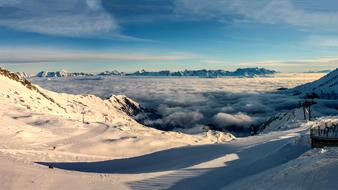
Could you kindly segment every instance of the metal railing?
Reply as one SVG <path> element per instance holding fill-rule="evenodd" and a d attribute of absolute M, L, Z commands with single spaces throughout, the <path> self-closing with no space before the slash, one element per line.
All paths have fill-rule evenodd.
<path fill-rule="evenodd" d="M 310 134 L 311 138 L 317 138 L 330 139 L 334 140 L 334 139 L 338 140 L 338 125 L 336 124 L 331 124 L 331 125 L 329 128 L 326 122 L 325 127 L 319 127 L 311 128 L 310 130 Z"/>

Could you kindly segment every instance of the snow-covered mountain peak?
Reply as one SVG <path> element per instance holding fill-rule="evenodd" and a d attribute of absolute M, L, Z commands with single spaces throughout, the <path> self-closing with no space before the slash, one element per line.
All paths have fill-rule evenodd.
<path fill-rule="evenodd" d="M 5 69 L 0 67 L 0 75 L 4 77 L 6 77 L 10 79 L 18 82 L 29 88 L 33 88 L 30 82 L 23 77 L 20 73 L 13 73 Z"/>
<path fill-rule="evenodd" d="M 49 77 L 53 78 L 54 77 L 69 77 L 86 76 L 93 76 L 95 75 L 91 73 L 77 72 L 69 72 L 65 70 L 60 70 L 62 71 L 42 71 L 36 74 L 35 76 L 38 77 L 43 77 L 41 78 L 45 77 L 49 78 Z"/>
<path fill-rule="evenodd" d="M 141 112 L 143 111 L 143 109 L 140 105 L 140 104 L 124 95 L 114 95 L 110 97 L 109 100 L 114 102 L 121 106 L 118 108 L 122 110 L 125 112 L 129 115 L 131 116 L 135 116 Z"/>

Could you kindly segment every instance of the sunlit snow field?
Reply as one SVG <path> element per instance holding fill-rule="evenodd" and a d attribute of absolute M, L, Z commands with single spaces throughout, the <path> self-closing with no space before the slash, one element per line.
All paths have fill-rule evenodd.
<path fill-rule="evenodd" d="M 299 105 L 299 99 L 276 93 L 276 89 L 281 88 L 291 88 L 320 78 L 324 74 L 301 74 L 291 73 L 289 74 L 282 73 L 269 77 L 245 78 L 215 78 L 211 79 L 205 78 L 143 77 L 97 77 L 75 78 L 32 78 L 31 81 L 45 88 L 58 92 L 64 92 L 78 94 L 93 94 L 105 98 L 109 97 L 113 94 L 124 94 L 136 100 L 146 107 L 155 109 L 158 113 L 162 115 L 162 118 L 152 122 L 159 124 L 169 124 L 182 127 L 189 128 L 202 125 L 214 126 L 220 128 L 241 126 L 247 127 L 253 124 L 258 124 L 265 120 L 267 117 L 285 110 L 289 110 Z"/>

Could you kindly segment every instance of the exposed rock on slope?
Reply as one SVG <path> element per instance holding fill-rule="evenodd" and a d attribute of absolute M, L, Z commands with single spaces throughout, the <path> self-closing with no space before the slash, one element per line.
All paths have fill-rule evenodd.
<path fill-rule="evenodd" d="M 287 130 L 299 127 L 303 124 L 307 123 L 307 120 L 304 119 L 304 112 L 302 108 L 296 108 L 289 111 L 282 113 L 277 114 L 271 117 L 264 123 L 259 127 L 259 131 L 265 133 L 275 131 Z M 318 113 L 316 109 L 312 109 L 311 113 L 312 113 L 313 118 L 318 118 L 324 116 L 320 113 Z M 308 114 L 307 111 L 306 114 Z"/>
<path fill-rule="evenodd" d="M 288 111 L 288 112 L 276 114 L 276 115 L 271 117 L 260 127 L 260 131 L 265 133 L 267 132 L 285 130 L 295 128 L 300 126 L 300 124 L 304 122 L 304 118 L 303 111 L 302 109 L 295 109 Z"/>

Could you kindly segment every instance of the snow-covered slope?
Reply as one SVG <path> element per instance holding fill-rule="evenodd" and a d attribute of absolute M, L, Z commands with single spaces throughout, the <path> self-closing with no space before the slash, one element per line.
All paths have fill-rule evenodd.
<path fill-rule="evenodd" d="M 304 122 L 304 117 L 303 110 L 299 108 L 298 109 L 294 109 L 287 112 L 276 114 L 277 115 L 271 117 L 260 127 L 260 131 L 266 133 L 274 131 L 277 131 L 290 129 L 298 127 Z"/>
<path fill-rule="evenodd" d="M 239 189 L 237 188 L 254 190 L 261 189 L 310 189 L 336 189 L 338 184 L 336 174 L 338 167 L 338 150 L 335 146 L 330 148 L 316 149 L 311 149 L 307 151 L 299 157 L 279 166 L 251 176 L 239 180 L 228 186 L 224 187 L 224 189 Z M 330 116 L 328 117 L 321 117 L 314 121 L 301 123 L 301 126 L 307 128 L 314 128 L 321 127 L 319 128 L 331 127 L 333 124 L 337 125 L 338 121 L 338 116 Z M 310 140 L 308 136 L 304 134 L 301 138 L 295 141 L 294 143 L 301 143 L 309 145 L 310 144 Z"/>
<path fill-rule="evenodd" d="M 296 108 L 289 111 L 277 114 L 271 117 L 264 123 L 259 127 L 260 132 L 267 133 L 275 131 L 287 130 L 300 127 L 308 122 L 304 118 L 304 112 L 302 108 Z M 316 107 L 313 107 L 311 113 L 313 118 L 318 118 L 323 115 L 322 114 L 318 112 Z M 306 111 L 306 117 L 308 117 L 308 113 Z"/>
<path fill-rule="evenodd" d="M 287 163 L 280 166 L 256 175 L 240 180 L 233 184 L 223 189 L 225 190 L 238 189 L 238 187 L 249 190 L 268 189 L 289 189 L 296 190 L 319 189 L 336 189 L 338 184 L 337 183 L 337 178 L 336 173 L 338 169 L 338 152 L 337 148 L 328 148 L 324 149 L 313 149 L 307 152 L 300 157 Z"/>
<path fill-rule="evenodd" d="M 314 122 L 311 123 L 311 128 L 318 128 L 323 129 L 332 127 L 336 127 L 338 124 L 338 117 L 336 116 L 326 116 L 314 121 Z"/>
<path fill-rule="evenodd" d="M 324 98 L 333 99 L 337 99 L 338 97 L 338 69 L 336 69 L 333 71 L 316 81 L 299 86 L 289 90 L 290 93 L 300 95 L 305 95 L 310 93 L 314 93 L 318 95 L 319 97 Z"/>
<path fill-rule="evenodd" d="M 227 144 L 222 144 L 182 147 L 152 153 L 141 156 L 123 159 L 110 159 L 106 157 L 90 156 L 82 154 L 66 154 L 57 150 L 44 151 L 44 154 L 35 150 L 16 150 L 7 148 L 5 153 L 1 148 L 1 154 L 13 155 L 21 157 L 29 155 L 34 156 L 35 160 L 50 160 L 50 162 L 42 162 L 42 166 L 26 163 L 7 157 L 0 157 L 0 171 L 2 188 L 8 189 L 109 189 L 113 187 L 118 190 L 133 189 L 192 189 L 196 190 L 213 189 L 309 189 L 334 189 L 338 184 L 336 178 L 337 153 L 336 149 L 317 149 L 311 150 L 308 136 L 307 129 L 320 121 L 306 123 L 301 127 L 285 131 L 281 131 L 249 137 L 237 139 Z M 53 169 L 49 169 L 43 165 L 55 167 Z M 75 155 L 80 161 L 74 160 Z M 98 159 L 106 160 L 97 162 Z M 55 163 L 54 159 L 60 161 Z M 59 169 L 69 170 L 64 171 Z"/>

